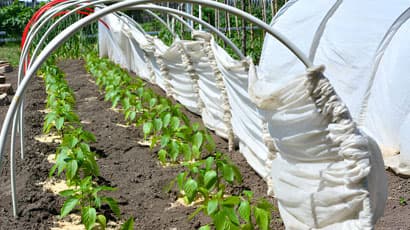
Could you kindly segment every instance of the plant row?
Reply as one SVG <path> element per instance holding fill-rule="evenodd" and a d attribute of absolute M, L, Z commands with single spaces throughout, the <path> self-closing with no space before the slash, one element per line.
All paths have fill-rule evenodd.
<path fill-rule="evenodd" d="M 158 158 L 163 165 L 174 164 L 181 164 L 184 170 L 170 183 L 169 189 L 177 187 L 181 196 L 187 204 L 198 202 L 199 206 L 190 218 L 201 212 L 209 216 L 213 222 L 200 228 L 210 230 L 212 226 L 216 229 L 269 229 L 271 214 L 273 206 L 265 200 L 254 201 L 252 191 L 244 191 L 239 194 L 228 194 L 233 186 L 242 183 L 242 178 L 239 170 L 226 155 L 217 151 L 211 135 L 197 123 L 191 123 L 187 116 L 182 112 L 180 105 L 174 104 L 168 99 L 157 94 L 140 79 L 134 78 L 119 66 L 106 59 L 100 59 L 96 54 L 89 54 L 86 58 L 86 69 L 95 77 L 95 81 L 101 90 L 105 91 L 105 100 L 111 101 L 113 107 L 118 108 L 123 114 L 128 123 L 142 128 L 144 140 L 148 142 L 151 148 L 159 147 Z"/>
<path fill-rule="evenodd" d="M 100 195 L 101 191 L 112 191 L 116 188 L 98 184 L 97 180 L 99 175 L 99 167 L 96 160 L 98 155 L 90 149 L 90 143 L 96 141 L 95 136 L 91 133 L 85 130 L 81 123 L 79 118 L 75 111 L 75 105 L 76 101 L 73 92 L 66 82 L 64 73 L 56 66 L 54 60 L 50 59 L 41 71 L 45 84 L 47 96 L 47 100 L 46 107 L 48 112 L 45 118 L 43 129 L 43 133 L 57 133 L 61 138 L 61 142 L 57 148 L 55 158 L 56 162 L 50 170 L 50 176 L 55 175 L 60 176 L 65 175 L 65 179 L 69 189 L 60 192 L 60 195 L 64 197 L 65 201 L 61 209 L 60 217 L 63 218 L 73 211 L 79 209 L 81 216 L 81 221 L 87 230 L 98 226 L 102 229 L 106 229 L 107 219 L 101 210 L 102 204 L 107 204 L 115 215 L 119 218 L 120 212 L 116 200 L 111 197 Z M 131 218 L 122 226 L 126 229 L 132 229 L 133 219 Z"/>

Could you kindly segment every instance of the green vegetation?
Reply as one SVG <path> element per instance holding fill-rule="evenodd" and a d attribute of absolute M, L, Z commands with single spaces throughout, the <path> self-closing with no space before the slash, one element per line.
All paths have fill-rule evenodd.
<path fill-rule="evenodd" d="M 20 53 L 20 48 L 19 44 L 15 43 L 8 43 L 4 45 L 0 45 L 0 60 L 6 61 L 10 62 L 11 65 L 15 67 L 17 67 L 19 63 Z"/>
<path fill-rule="evenodd" d="M 403 197 L 400 197 L 399 199 L 399 203 L 402 207 L 403 206 L 407 205 L 407 199 Z"/>
<path fill-rule="evenodd" d="M 128 123 L 142 128 L 145 140 L 150 142 L 150 148 L 160 147 L 157 156 L 162 165 L 180 163 L 184 169 L 170 184 L 168 190 L 177 185 L 180 195 L 186 203 L 190 204 L 197 201 L 201 201 L 199 207 L 191 216 L 192 217 L 201 212 L 211 218 L 212 223 L 205 225 L 200 229 L 211 229 L 212 225 L 216 230 L 228 229 L 260 229 L 264 230 L 269 228 L 273 207 L 270 203 L 262 199 L 253 203 L 253 192 L 244 190 L 241 194 L 231 194 L 227 193 L 233 185 L 239 185 L 243 181 L 239 170 L 225 154 L 217 152 L 212 138 L 205 129 L 201 129 L 199 124 L 191 124 L 186 115 L 181 112 L 179 105 L 172 104 L 170 100 L 154 93 L 151 89 L 146 87 L 142 80 L 129 77 L 127 72 L 107 59 L 100 59 L 96 54 L 89 54 L 86 58 L 86 68 L 96 79 L 96 83 L 100 89 L 105 91 L 105 100 L 111 101 L 113 107 L 118 108 L 123 114 Z"/>
<path fill-rule="evenodd" d="M 56 175 L 60 176 L 64 173 L 67 184 L 70 188 L 59 193 L 66 199 L 61 209 L 60 217 L 63 218 L 77 208 L 81 211 L 81 221 L 85 226 L 87 230 L 91 229 L 97 225 L 102 229 L 105 229 L 107 221 L 103 213 L 100 209 L 103 204 L 107 204 L 116 216 L 120 218 L 120 211 L 116 201 L 111 197 L 99 195 L 99 192 L 108 191 L 114 191 L 115 188 L 98 184 L 97 179 L 99 175 L 99 168 L 96 159 L 96 154 L 90 150 L 89 144 L 96 141 L 94 135 L 83 128 L 79 118 L 75 111 L 75 99 L 73 91 L 69 88 L 64 75 L 54 64 L 54 59 L 50 59 L 41 71 L 46 86 L 47 98 L 46 108 L 50 111 L 45 118 L 43 131 L 46 133 L 54 132 L 60 135 L 63 140 L 56 150 L 56 162 L 50 171 L 50 176 Z M 131 222 L 126 222 L 131 226 Z"/>
<path fill-rule="evenodd" d="M 34 13 L 39 9 L 40 5 L 34 8 L 30 7 L 26 7 L 23 3 L 19 3 L 18 1 L 14 1 L 11 5 L 0 8 L 0 31 L 6 31 L 7 37 L 12 38 L 20 38 L 26 25 Z"/>

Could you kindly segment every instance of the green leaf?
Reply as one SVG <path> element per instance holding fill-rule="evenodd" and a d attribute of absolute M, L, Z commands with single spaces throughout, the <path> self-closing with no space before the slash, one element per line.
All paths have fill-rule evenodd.
<path fill-rule="evenodd" d="M 254 209 L 254 213 L 256 220 L 257 226 L 258 224 L 259 229 L 264 230 L 268 230 L 269 228 L 270 217 L 270 213 L 261 208 L 255 207 Z"/>
<path fill-rule="evenodd" d="M 205 133 L 205 138 L 207 142 L 206 147 L 207 150 L 212 153 L 213 152 L 215 151 L 216 147 L 216 145 L 212 137 L 212 136 L 207 133 L 206 135 Z"/>
<path fill-rule="evenodd" d="M 79 141 L 76 137 L 72 136 L 67 137 L 68 139 L 68 147 L 70 148 L 74 148 L 79 142 Z"/>
<path fill-rule="evenodd" d="M 258 201 L 257 207 L 264 210 L 269 211 L 273 210 L 274 208 L 274 207 L 271 203 L 264 199 L 262 199 Z"/>
<path fill-rule="evenodd" d="M 253 225 L 250 223 L 245 224 L 241 225 L 241 230 L 254 230 Z"/>
<path fill-rule="evenodd" d="M 232 183 L 234 180 L 234 171 L 232 167 L 230 166 L 232 165 L 224 164 L 223 165 L 223 177 L 227 182 Z"/>
<path fill-rule="evenodd" d="M 248 200 L 251 200 L 253 197 L 254 193 L 252 191 L 248 190 L 244 190 L 242 193 L 246 196 Z"/>
<path fill-rule="evenodd" d="M 193 158 L 197 159 L 200 158 L 201 153 L 198 147 L 194 145 L 192 147 L 192 152 Z"/>
<path fill-rule="evenodd" d="M 83 192 L 87 192 L 91 189 L 92 183 L 92 178 L 91 176 L 87 176 L 87 177 L 81 180 L 80 185 L 80 190 Z"/>
<path fill-rule="evenodd" d="M 242 200 L 238 208 L 238 212 L 241 218 L 247 222 L 248 223 L 250 222 L 251 208 L 249 202 L 246 200 Z"/>
<path fill-rule="evenodd" d="M 195 180 L 191 179 L 190 179 L 185 183 L 184 188 L 184 190 L 186 195 L 189 202 L 190 203 L 192 203 L 196 197 L 198 186 L 197 182 Z"/>
<path fill-rule="evenodd" d="M 167 135 L 163 135 L 161 138 L 161 148 L 163 148 L 168 144 L 170 140 L 170 136 L 166 134 Z"/>
<path fill-rule="evenodd" d="M 154 128 L 156 131 L 160 131 L 162 128 L 163 124 L 161 119 L 158 118 L 154 120 Z"/>
<path fill-rule="evenodd" d="M 240 197 L 236 196 L 229 196 L 231 197 L 224 198 L 223 203 L 223 205 L 228 206 L 234 206 L 238 205 L 241 201 Z"/>
<path fill-rule="evenodd" d="M 172 131 L 177 131 L 180 125 L 180 120 L 179 118 L 174 116 L 173 118 L 172 116 L 170 123 L 170 127 Z"/>
<path fill-rule="evenodd" d="M 56 164 L 54 164 L 50 170 L 49 175 L 49 177 L 52 177 L 54 175 L 56 168 L 57 170 L 58 165 Z"/>
<path fill-rule="evenodd" d="M 100 215 L 97 216 L 97 221 L 102 227 L 102 229 L 106 229 L 106 225 L 107 221 L 106 223 L 106 218 L 105 216 L 100 214 Z"/>
<path fill-rule="evenodd" d="M 221 212 L 217 212 L 213 218 L 213 220 L 216 230 L 224 230 L 226 225 L 227 220 L 228 221 L 226 217 L 225 213 L 224 213 L 220 211 Z"/>
<path fill-rule="evenodd" d="M 189 214 L 188 220 L 191 220 L 198 214 L 203 210 L 204 210 L 205 207 L 202 205 L 200 206 L 190 215 Z"/>
<path fill-rule="evenodd" d="M 83 219 L 81 220 L 82 222 L 85 226 L 87 230 L 91 230 L 96 221 L 96 212 L 95 208 L 89 207 L 91 206 L 87 206 L 82 209 L 81 218 Z"/>
<path fill-rule="evenodd" d="M 121 230 L 134 230 L 134 219 L 135 218 L 131 217 L 123 224 L 122 223 Z"/>
<path fill-rule="evenodd" d="M 160 161 L 160 162 L 164 164 L 166 161 L 167 152 L 163 149 L 162 149 L 158 151 L 158 158 Z"/>
<path fill-rule="evenodd" d="M 174 141 L 173 142 L 172 140 L 170 148 L 171 146 L 171 148 L 169 152 L 170 156 L 172 162 L 176 162 L 179 154 L 179 146 L 178 142 Z"/>
<path fill-rule="evenodd" d="M 217 173 L 213 170 L 209 171 L 208 170 L 205 174 L 204 179 L 205 186 L 208 190 L 209 189 L 216 183 L 217 179 Z"/>
<path fill-rule="evenodd" d="M 231 165 L 232 169 L 234 173 L 235 180 L 239 183 L 243 182 L 242 181 L 242 177 L 241 173 L 238 168 L 239 167 L 234 166 L 236 165 Z"/>
<path fill-rule="evenodd" d="M 200 149 L 203 142 L 203 136 L 201 132 L 198 132 L 194 134 L 193 137 L 192 144 L 198 148 L 199 149 Z"/>
<path fill-rule="evenodd" d="M 67 165 L 67 177 L 70 181 L 71 180 L 76 176 L 78 168 L 78 165 L 77 160 L 71 160 Z"/>
<path fill-rule="evenodd" d="M 64 196 L 62 197 L 67 197 L 71 196 L 76 192 L 72 189 L 66 189 L 68 190 L 64 190 L 60 192 L 59 191 L 59 195 Z"/>
<path fill-rule="evenodd" d="M 79 199 L 74 197 L 71 197 L 66 200 L 65 201 L 61 209 L 60 213 L 60 217 L 62 218 L 68 215 L 76 206 L 79 201 Z"/>
<path fill-rule="evenodd" d="M 168 127 L 168 124 L 169 126 L 171 119 L 171 115 L 172 117 L 171 113 L 168 113 L 164 115 L 163 120 L 163 125 L 164 127 Z"/>
<path fill-rule="evenodd" d="M 134 121 L 136 117 L 136 111 L 131 111 L 129 116 L 129 120 L 132 121 Z"/>
<path fill-rule="evenodd" d="M 210 226 L 209 225 L 206 225 L 201 227 L 197 230 L 211 230 Z"/>
<path fill-rule="evenodd" d="M 209 199 L 207 206 L 207 213 L 208 215 L 212 215 L 218 208 L 218 200 L 214 199 L 210 200 Z"/>
<path fill-rule="evenodd" d="M 179 190 L 182 191 L 183 189 L 183 185 L 186 175 L 186 173 L 182 172 L 183 173 L 179 173 L 177 177 L 177 182 Z"/>
<path fill-rule="evenodd" d="M 208 157 L 207 157 L 205 161 L 206 169 L 207 171 L 211 169 L 212 169 L 212 167 L 214 164 L 214 157 L 210 156 Z"/>
<path fill-rule="evenodd" d="M 151 98 L 149 102 L 149 105 L 151 108 L 155 106 L 157 102 L 157 98 Z"/>
<path fill-rule="evenodd" d="M 110 208 L 114 213 L 118 218 L 120 215 L 120 210 L 118 206 L 117 201 L 116 202 L 113 198 L 109 197 L 105 197 L 104 196 L 103 201 L 108 204 Z"/>
<path fill-rule="evenodd" d="M 199 123 L 193 123 L 192 126 L 192 130 L 193 132 L 197 132 L 199 129 Z"/>
<path fill-rule="evenodd" d="M 61 130 L 64 124 L 64 117 L 61 117 L 57 119 L 55 125 L 57 130 Z"/>
<path fill-rule="evenodd" d="M 191 161 L 192 159 L 192 152 L 190 146 L 187 144 L 183 143 L 181 146 L 181 150 L 184 156 L 184 160 L 187 161 Z"/>
<path fill-rule="evenodd" d="M 239 219 L 236 214 L 235 211 L 236 210 L 232 207 L 228 207 L 224 206 L 223 208 L 223 212 L 230 220 L 230 221 L 236 225 L 240 225 L 240 223 Z"/>
<path fill-rule="evenodd" d="M 84 131 L 82 131 L 80 136 L 83 141 L 88 142 L 95 142 L 96 140 L 96 139 L 93 133 L 86 131 L 82 130 Z"/>
<path fill-rule="evenodd" d="M 144 122 L 143 129 L 144 136 L 146 136 L 152 132 L 153 124 L 150 122 L 146 122 L 145 124 Z"/>

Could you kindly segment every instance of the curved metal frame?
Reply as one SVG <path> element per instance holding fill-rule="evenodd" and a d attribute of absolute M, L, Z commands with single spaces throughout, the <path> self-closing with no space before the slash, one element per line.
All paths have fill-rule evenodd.
<path fill-rule="evenodd" d="M 26 75 L 17 89 L 14 97 L 9 107 L 8 111 L 4 120 L 0 135 L 0 164 L 3 151 L 4 153 L 5 142 L 7 138 L 7 134 L 10 129 L 10 123 L 16 113 L 22 102 L 22 97 L 24 94 L 29 82 L 42 63 L 47 59 L 49 55 L 78 30 L 103 16 L 113 12 L 129 8 L 135 5 L 141 5 L 145 3 L 156 2 L 170 2 L 167 0 L 126 0 L 115 3 L 76 22 L 64 30 L 54 38 L 50 42 L 28 68 Z M 181 0 L 181 2 L 195 3 L 200 5 L 204 5 L 218 9 L 224 10 L 234 15 L 240 16 L 258 26 L 274 37 L 286 47 L 307 67 L 312 67 L 313 65 L 306 55 L 305 55 L 292 43 L 281 34 L 259 19 L 240 10 L 230 6 L 221 3 L 208 0 Z M 16 210 L 13 211 L 16 217 Z"/>
<path fill-rule="evenodd" d="M 181 18 L 177 16 L 177 14 L 190 19 L 206 27 L 215 33 L 231 47 L 235 52 L 239 56 L 243 59 L 245 57 L 237 47 L 222 33 L 211 25 L 195 17 L 184 12 L 156 5 L 151 4 L 142 6 L 132 7 L 135 8 L 142 9 L 153 15 L 157 15 L 147 9 L 163 11 L 169 13 L 179 21 L 189 28 L 191 30 L 195 30 L 189 25 Z M 44 42 L 47 37 L 58 25 L 62 21 L 73 14 L 77 11 L 81 9 L 89 6 L 91 4 L 84 4 L 72 10 L 59 19 L 51 25 L 48 29 L 43 35 L 36 47 L 32 55 L 32 58 L 35 59 L 39 49 Z M 30 31 L 27 41 L 23 48 L 22 57 L 27 56 L 28 49 L 30 46 L 35 35 L 37 35 L 39 31 L 54 15 L 55 11 L 49 14 L 44 20 L 39 20 L 40 25 L 36 26 L 34 32 Z M 24 140 L 21 140 L 21 154 L 23 159 L 24 155 L 23 150 L 23 144 Z M 19 72 L 19 79 L 21 79 L 22 67 L 20 65 Z M 108 1 L 106 0 L 102 0 L 92 3 L 97 4 Z M 74 5 L 76 4 L 67 4 L 66 7 L 63 7 L 63 10 Z M 24 133 L 22 129 L 25 125 L 20 125 L 20 133 Z M 13 125 L 12 133 L 14 133 L 15 125 Z M 24 124 L 21 118 L 20 124 Z M 12 138 L 14 138 L 16 134 L 12 134 Z M 166 25 L 165 21 L 161 22 Z M 138 23 L 134 23 L 132 24 L 138 25 Z M 20 81 L 18 79 L 18 84 Z M 23 116 L 21 114 L 20 118 Z M 129 21 L 136 22 L 131 20 Z M 118 18 L 122 19 L 121 17 Z M 169 27 L 166 28 L 170 29 Z M 78 4 L 78 2 L 75 3 Z"/>
<path fill-rule="evenodd" d="M 22 57 L 27 56 L 28 51 L 35 36 L 39 33 L 40 29 L 46 25 L 56 13 L 76 5 L 80 5 L 67 13 L 54 22 L 43 35 L 32 54 L 32 59 L 34 61 L 40 48 L 48 36 L 58 25 L 62 21 L 82 9 L 91 5 L 96 5 L 109 1 L 105 0 L 100 0 L 92 3 L 82 4 L 78 2 L 71 2 L 64 4 L 58 5 L 54 11 L 50 11 L 38 20 L 36 25 L 29 32 L 27 41 L 23 48 L 23 53 Z M 245 57 L 233 42 L 230 40 L 222 33 L 210 24 L 184 12 L 173 9 L 152 4 L 146 5 L 135 6 L 131 9 L 140 9 L 149 13 L 157 19 L 163 24 L 172 32 L 165 22 L 157 15 L 149 10 L 149 9 L 167 12 L 169 14 L 186 26 L 191 30 L 195 30 L 189 24 L 177 15 L 179 15 L 190 19 L 208 28 L 218 36 L 231 47 L 238 56 L 244 59 Z M 10 156 L 12 160 L 10 165 L 11 177 L 12 198 L 13 210 L 15 213 L 17 209 L 15 186 L 15 142 L 17 125 L 21 134 L 24 134 L 24 119 L 23 100 L 15 113 L 13 120 L 11 138 Z M 24 154 L 24 139 L 23 135 L 20 135 L 20 145 L 21 157 L 23 160 Z M 20 73 L 19 76 L 18 85 L 20 83 L 21 75 Z M 20 66 L 19 71 L 21 74 L 22 70 L 22 66 Z M 120 20 L 125 20 L 120 16 L 119 16 Z M 174 37 L 178 36 L 174 33 L 173 33 Z M 31 67 L 30 62 L 27 67 Z M 17 122 L 17 117 L 21 118 Z M 132 24 L 138 24 L 137 22 Z M 133 20 L 129 20 L 134 22 Z"/>
<path fill-rule="evenodd" d="M 179 36 L 175 33 L 176 32 L 169 27 L 169 26 L 163 19 L 153 12 L 149 10 L 143 10 L 146 12 L 163 24 L 172 34 L 174 37 L 175 38 L 179 38 Z"/>

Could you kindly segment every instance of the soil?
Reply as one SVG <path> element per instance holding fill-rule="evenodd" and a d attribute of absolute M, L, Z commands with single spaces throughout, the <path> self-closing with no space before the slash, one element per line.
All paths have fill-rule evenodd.
<path fill-rule="evenodd" d="M 158 164 L 155 152 L 137 143 L 141 140 L 141 131 L 133 126 L 129 127 L 123 126 L 124 122 L 122 115 L 110 109 L 110 103 L 103 101 L 103 97 L 89 75 L 84 69 L 84 62 L 80 60 L 62 61 L 59 66 L 66 74 L 68 82 L 73 89 L 77 99 L 77 112 L 82 120 L 85 128 L 95 134 L 97 141 L 91 145 L 92 149 L 100 155 L 98 162 L 100 166 L 101 176 L 101 181 L 112 186 L 117 186 L 118 190 L 109 194 L 119 201 L 123 221 L 132 215 L 135 219 L 135 229 L 196 229 L 210 220 L 203 216 L 196 217 L 192 220 L 188 220 L 188 216 L 194 211 L 196 207 L 184 207 L 171 205 L 177 200 L 177 193 L 175 189 L 167 193 L 163 190 L 173 178 L 181 171 L 181 167 L 163 167 Z M 34 137 L 41 134 L 44 113 L 40 111 L 45 109 L 45 93 L 42 79 L 36 77 L 31 83 L 27 92 L 25 107 L 26 115 L 25 150 L 26 154 L 24 160 L 17 158 L 18 219 L 13 218 L 10 193 L 9 164 L 8 156 L 3 157 L 0 181 L 0 229 L 49 229 L 54 226 L 53 222 L 58 214 L 63 200 L 49 192 L 45 192 L 39 183 L 46 181 L 51 164 L 47 160 L 47 156 L 55 152 L 56 144 L 47 144 L 36 141 Z M 410 229 L 410 205 L 400 205 L 401 196 L 410 202 L 410 180 L 398 177 L 388 171 L 389 179 L 389 197 L 384 215 L 377 224 L 377 229 Z M 266 196 L 267 187 L 265 183 L 249 166 L 239 152 L 235 151 L 228 154 L 239 167 L 244 178 L 244 183 L 233 190 L 253 189 L 256 197 L 264 197 L 274 203 L 273 199 Z M 278 213 L 274 211 L 271 229 L 284 229 Z M 228 145 L 226 141 L 214 135 L 219 150 L 226 153 Z M 16 78 L 16 71 L 6 74 L 7 80 L 15 86 Z M 0 108 L 0 120 L 4 119 L 8 107 L 4 106 Z M 199 117 L 186 111 L 191 120 L 200 121 Z M 157 92 L 162 92 L 156 87 Z"/>
<path fill-rule="evenodd" d="M 172 190 L 168 193 L 163 190 L 175 176 L 181 171 L 181 167 L 162 167 L 158 162 L 155 152 L 137 143 L 142 139 L 141 131 L 135 127 L 128 127 L 124 126 L 123 116 L 110 108 L 110 103 L 103 100 L 104 96 L 99 92 L 90 75 L 86 73 L 83 61 L 79 60 L 61 62 L 59 66 L 66 74 L 69 85 L 74 90 L 77 101 L 77 111 L 86 130 L 93 132 L 97 139 L 96 143 L 91 144 L 91 148 L 100 156 L 98 162 L 100 166 L 101 180 L 105 183 L 118 188 L 118 190 L 109 194 L 119 201 L 123 221 L 132 215 L 135 219 L 135 229 L 195 229 L 209 222 L 208 218 L 201 216 L 196 217 L 192 220 L 188 220 L 188 216 L 197 208 L 173 205 L 177 199 L 177 190 Z M 25 111 L 26 128 L 25 139 L 26 156 L 24 160 L 17 159 L 17 184 L 19 213 L 19 218 L 14 219 L 12 215 L 10 191 L 9 166 L 7 156 L 3 160 L 3 167 L 1 176 L 0 199 L 0 229 L 47 229 L 51 228 L 63 202 L 61 198 L 43 190 L 39 183 L 44 182 L 47 178 L 51 165 L 47 160 L 47 156 L 55 152 L 56 144 L 46 144 L 36 141 L 34 137 L 41 134 L 44 113 L 40 111 L 45 109 L 45 96 L 42 78 L 35 78 L 31 83 L 27 93 Z M 265 183 L 248 165 L 245 160 L 239 152 L 231 152 L 230 157 L 239 167 L 244 178 L 244 183 L 239 187 L 234 187 L 235 192 L 250 188 L 255 193 L 255 197 L 264 197 L 274 203 L 272 198 L 266 196 L 267 187 Z M 226 141 L 214 135 L 217 147 L 221 151 L 227 153 L 228 145 Z M 275 229 L 284 229 L 278 213 L 275 211 L 271 227 Z M 15 85 L 16 77 L 14 72 L 7 75 L 7 81 Z M 191 120 L 200 122 L 200 117 L 185 111 Z M 0 108 L 0 119 L 4 119 L 7 110 L 7 106 Z M 161 89 L 153 87 L 156 92 L 162 93 Z"/>

